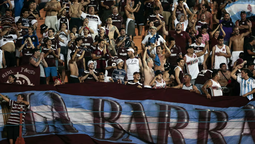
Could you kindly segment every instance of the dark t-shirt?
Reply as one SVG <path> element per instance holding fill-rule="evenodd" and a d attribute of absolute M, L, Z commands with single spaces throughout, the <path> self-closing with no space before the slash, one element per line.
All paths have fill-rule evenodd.
<path fill-rule="evenodd" d="M 50 67 L 56 67 L 55 60 L 55 55 L 54 57 L 53 53 L 50 53 L 46 56 L 45 60 L 47 63 L 49 68 Z M 47 51 L 51 50 L 49 49 L 45 47 L 45 48 L 42 49 L 42 52 L 46 53 L 45 54 L 49 52 Z M 55 50 L 55 54 L 57 54 L 57 49 L 51 48 L 54 52 Z"/>
<path fill-rule="evenodd" d="M 30 57 L 33 55 L 33 49 L 31 48 L 26 47 L 28 46 L 24 46 L 24 48 L 22 50 L 22 56 L 21 65 L 25 65 L 29 64 Z"/>
<path fill-rule="evenodd" d="M 114 25 L 120 30 L 123 23 L 123 18 L 120 14 L 114 15 L 112 14 L 108 17 L 112 18 L 112 24 Z"/>
<path fill-rule="evenodd" d="M 181 50 L 182 50 L 182 54 L 185 55 L 186 53 L 186 49 L 188 41 L 190 38 L 189 34 L 187 32 L 183 31 L 182 32 L 178 34 L 179 33 L 175 33 L 177 32 L 173 30 L 174 31 L 169 31 L 169 35 L 174 38 L 175 38 L 176 45 L 179 46 L 180 46 Z"/>
<path fill-rule="evenodd" d="M 244 47 L 244 58 L 245 60 L 253 62 L 253 61 L 255 58 L 255 56 L 249 55 L 247 51 L 247 50 L 251 50 L 251 52 L 255 52 L 255 48 L 251 45 L 249 44 L 251 43 L 247 43 Z"/>
<path fill-rule="evenodd" d="M 175 46 L 172 47 L 170 51 L 171 51 L 171 55 L 170 56 L 167 60 L 170 64 L 170 65 L 175 66 L 177 66 L 177 59 L 181 57 L 179 56 L 182 55 L 182 51 L 180 47 L 175 45 Z"/>

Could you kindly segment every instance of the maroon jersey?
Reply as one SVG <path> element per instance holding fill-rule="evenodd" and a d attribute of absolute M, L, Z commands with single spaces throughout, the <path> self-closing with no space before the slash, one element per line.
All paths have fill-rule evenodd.
<path fill-rule="evenodd" d="M 24 30 L 22 28 L 19 32 L 20 37 L 17 38 L 15 45 L 16 49 L 19 49 L 20 48 L 22 44 L 23 36 L 24 36 L 28 33 Z"/>
<path fill-rule="evenodd" d="M 72 52 L 75 48 L 75 44 L 74 40 L 71 44 L 72 45 L 69 47 L 68 47 Z M 70 41 L 69 40 L 69 42 L 70 42 Z"/>
<path fill-rule="evenodd" d="M 114 25 L 120 30 L 123 23 L 123 17 L 119 14 L 116 15 L 112 14 L 108 17 L 112 18 L 112 24 Z"/>
<path fill-rule="evenodd" d="M 157 18 L 155 14 L 151 14 L 153 15 L 149 15 L 149 18 L 148 16 L 147 21 L 154 21 L 154 26 L 157 27 L 160 25 L 160 22 L 158 18 Z M 161 21 L 165 21 L 164 18 L 161 14 L 158 14 L 160 19 L 161 19 Z M 162 28 L 158 31 L 162 31 L 163 29 Z"/>
<path fill-rule="evenodd" d="M 60 48 L 59 41 L 56 37 L 51 38 L 47 37 L 50 39 L 51 39 L 52 43 L 52 48 L 55 49 Z"/>
<path fill-rule="evenodd" d="M 211 52 L 212 50 L 212 48 L 216 45 L 218 44 L 218 40 L 216 38 L 212 37 L 210 40 L 210 47 L 209 48 Z"/>
<path fill-rule="evenodd" d="M 15 24 L 15 21 L 13 17 L 4 15 L 5 16 L 0 17 L 2 18 L 0 19 L 3 27 L 6 26 L 10 26 L 11 24 Z"/>
<path fill-rule="evenodd" d="M 96 65 L 96 69 L 105 69 L 106 65 L 106 62 L 104 61 L 106 61 L 108 57 L 106 53 L 104 57 L 103 52 L 103 48 L 101 51 L 101 48 L 100 50 L 98 46 L 95 51 L 92 53 L 96 55 L 96 57 L 100 57 L 101 55 L 101 58 L 96 60 L 97 64 Z M 108 50 L 106 50 L 107 52 L 108 54 Z"/>
<path fill-rule="evenodd" d="M 208 24 L 205 22 L 198 21 L 196 24 L 196 27 L 195 27 L 197 31 L 199 31 L 200 34 L 202 26 L 206 25 L 208 30 L 209 30 L 209 24 Z"/>
<path fill-rule="evenodd" d="M 182 55 L 182 51 L 180 47 L 175 45 L 175 46 L 172 47 L 170 51 L 171 51 L 171 53 L 170 57 L 167 58 L 169 59 L 167 59 L 170 64 L 170 65 L 175 66 L 177 66 L 177 59 L 181 57 L 179 56 Z"/>
<path fill-rule="evenodd" d="M 99 1 L 97 0 L 90 0 L 90 3 L 86 6 L 90 7 L 94 7 L 95 12 L 96 11 L 99 11 Z"/>
<path fill-rule="evenodd" d="M 247 21 L 248 22 L 247 20 L 244 21 L 240 20 L 237 20 L 239 23 L 238 27 L 239 26 L 243 25 L 246 26 L 248 25 Z M 239 29 L 240 33 L 239 31 L 240 34 L 244 33 L 248 31 L 248 29 Z"/>
<path fill-rule="evenodd" d="M 28 18 L 30 22 L 35 19 L 37 18 L 34 16 L 35 15 L 38 15 L 39 14 L 37 10 L 33 10 L 35 11 L 30 11 L 33 13 L 34 15 L 33 15 L 31 14 L 26 18 Z"/>
<path fill-rule="evenodd" d="M 85 37 L 82 37 L 83 43 L 82 42 L 82 47 L 84 47 L 85 53 L 84 57 L 91 57 L 91 55 L 95 49 L 96 48 L 92 46 L 93 42 L 93 38 L 89 36 Z"/>
<path fill-rule="evenodd" d="M 119 57 L 115 56 L 111 58 L 106 61 L 106 67 L 111 66 L 117 66 L 117 62 L 118 58 Z M 108 68 L 107 73 L 108 71 L 107 76 L 112 76 L 112 71 L 113 73 L 114 68 L 110 68 L 112 69 L 109 69 Z"/>
<path fill-rule="evenodd" d="M 127 49 L 125 47 L 121 47 L 119 48 L 118 49 L 117 54 L 119 58 L 121 58 L 124 62 L 127 58 Z"/>
<path fill-rule="evenodd" d="M 22 56 L 21 65 L 25 65 L 29 64 L 29 60 L 32 55 L 33 55 L 33 51 L 32 47 L 29 48 L 25 45 L 23 49 L 22 50 Z"/>
<path fill-rule="evenodd" d="M 175 39 L 176 45 L 180 47 L 182 51 L 182 54 L 185 55 L 186 53 L 186 49 L 188 41 L 190 38 L 189 34 L 187 32 L 183 31 L 182 32 L 178 34 L 179 33 L 175 33 L 177 32 L 173 30 L 174 31 L 169 31 L 169 35 Z"/>
<path fill-rule="evenodd" d="M 92 77 L 94 76 L 90 74 L 89 70 L 85 70 L 83 74 L 81 75 L 84 76 L 88 75 L 87 79 L 85 81 L 89 80 L 93 80 L 96 81 L 94 77 Z M 94 73 L 97 77 L 99 73 L 95 70 L 93 70 Z"/>
<path fill-rule="evenodd" d="M 114 0 L 102 0 L 100 1 L 104 3 L 103 4 L 109 7 L 110 9 L 113 4 L 114 6 Z"/>
<path fill-rule="evenodd" d="M 46 56 L 45 60 L 47 63 L 49 68 L 50 67 L 56 67 L 55 60 L 55 55 L 54 57 L 53 53 L 54 52 L 50 53 Z M 59 53 L 56 51 L 58 50 L 52 47 L 50 48 L 44 47 L 42 50 L 42 52 L 46 53 L 44 54 L 48 53 L 48 52 L 51 48 L 55 53 L 55 54 Z"/>
<path fill-rule="evenodd" d="M 83 62 L 84 58 L 83 58 L 81 59 L 78 61 L 77 60 L 77 65 L 78 69 L 84 69 L 84 60 Z M 74 53 L 76 49 L 80 49 L 79 53 L 78 51 L 77 54 L 77 55 L 75 56 L 80 57 L 84 51 L 84 48 L 82 47 L 77 47 L 77 45 L 74 51 Z"/>
<path fill-rule="evenodd" d="M 58 22 L 59 28 L 57 29 L 61 30 L 61 27 L 62 23 L 65 23 L 67 27 L 65 28 L 68 29 L 69 29 L 69 21 L 67 17 L 64 17 L 62 16 L 58 18 Z"/>
<path fill-rule="evenodd" d="M 179 9 L 179 5 L 176 10 L 176 17 L 177 19 L 180 14 L 184 14 L 184 11 Z M 183 7 L 186 11 L 186 6 L 184 5 L 183 6 Z"/>
<path fill-rule="evenodd" d="M 212 71 L 210 70 L 203 70 L 201 71 L 200 71 L 195 82 L 195 84 L 205 84 L 206 81 L 212 78 Z"/>

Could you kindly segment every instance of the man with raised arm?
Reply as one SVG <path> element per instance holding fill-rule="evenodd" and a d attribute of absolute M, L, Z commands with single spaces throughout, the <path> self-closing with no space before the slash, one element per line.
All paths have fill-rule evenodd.
<path fill-rule="evenodd" d="M 240 34 L 239 31 L 239 27 L 234 27 L 233 32 L 234 35 L 230 38 L 229 43 L 229 48 L 231 48 L 233 44 L 232 55 L 231 59 L 232 61 L 231 66 L 233 66 L 235 61 L 239 58 L 239 54 L 244 51 L 244 37 L 248 36 L 251 32 L 252 31 L 251 28 L 252 25 L 251 22 L 248 22 L 248 24 L 249 30 L 247 32 Z"/>
<path fill-rule="evenodd" d="M 242 69 L 243 65 L 248 61 L 244 61 L 243 63 L 235 67 L 235 68 L 231 73 L 231 77 L 236 80 L 237 80 L 238 83 L 240 83 L 240 96 L 246 97 L 250 100 L 254 99 L 253 98 L 253 94 L 255 93 L 255 82 L 253 78 L 252 77 L 252 72 L 251 74 L 250 70 L 246 69 Z M 237 77 L 236 72 L 238 70 L 240 70 L 241 68 L 241 75 L 238 75 Z"/>
<path fill-rule="evenodd" d="M 144 76 L 145 80 L 144 78 L 144 87 L 147 88 L 151 88 L 150 82 L 153 80 L 154 76 L 155 76 L 154 71 L 152 68 L 154 65 L 153 60 L 149 57 L 147 58 L 147 62 L 146 60 L 148 47 L 145 47 L 145 49 L 143 57 L 143 62 Z"/>
<path fill-rule="evenodd" d="M 9 143 L 12 144 L 14 144 L 19 135 L 20 116 L 20 111 L 22 108 L 22 124 L 24 123 L 25 113 L 29 105 L 29 102 L 25 101 L 24 102 L 25 96 L 24 94 L 19 94 L 17 97 L 17 101 L 14 101 L 1 94 L 0 93 L 1 98 L 2 98 L 7 102 L 8 102 L 11 109 L 10 115 L 7 122 L 7 138 L 9 139 Z"/>

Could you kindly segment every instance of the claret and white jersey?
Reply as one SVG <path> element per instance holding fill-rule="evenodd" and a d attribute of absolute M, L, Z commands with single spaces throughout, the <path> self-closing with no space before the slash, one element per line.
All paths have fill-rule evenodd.
<path fill-rule="evenodd" d="M 192 77 L 192 79 L 196 79 L 198 75 L 199 71 L 198 62 L 198 58 L 196 54 L 194 52 L 192 56 L 193 57 L 188 56 L 187 54 L 185 55 L 186 59 L 186 65 L 187 71 Z"/>
<path fill-rule="evenodd" d="M 127 70 L 127 80 L 133 80 L 133 73 L 136 72 L 140 72 L 139 67 L 139 59 L 137 58 L 128 58 L 130 59 L 126 60 Z"/>
<path fill-rule="evenodd" d="M 190 45 L 194 47 L 194 52 L 197 53 L 203 51 L 203 50 L 205 46 L 205 44 L 201 43 L 202 44 L 198 45 L 195 43 L 194 43 Z M 204 61 L 204 55 L 208 53 L 206 49 L 206 53 L 202 55 L 199 57 L 198 56 L 198 60 L 199 64 L 202 64 Z"/>
<path fill-rule="evenodd" d="M 222 45 L 224 46 L 221 48 L 218 47 L 218 45 L 215 45 L 215 56 L 214 65 L 214 69 L 220 69 L 220 65 L 221 63 L 225 63 L 227 67 L 228 70 L 228 66 L 227 63 L 228 65 L 227 58 L 223 56 L 217 56 L 217 53 L 221 53 L 219 52 L 227 54 L 225 53 L 227 53 L 226 49 L 226 45 Z"/>
<path fill-rule="evenodd" d="M 217 82 L 212 79 L 210 79 L 212 83 L 212 85 L 213 86 L 209 87 L 211 91 L 211 96 L 223 96 L 223 91 L 222 93 L 221 85 Z"/>

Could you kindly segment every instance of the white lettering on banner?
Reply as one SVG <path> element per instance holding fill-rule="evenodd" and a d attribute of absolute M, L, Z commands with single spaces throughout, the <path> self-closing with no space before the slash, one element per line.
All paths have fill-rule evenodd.
<path fill-rule="evenodd" d="M 3 75 L 2 73 L 2 78 L 4 78 L 10 75 L 11 74 L 13 74 L 13 71 L 12 70 L 8 70 L 10 71 L 6 71 Z"/>

